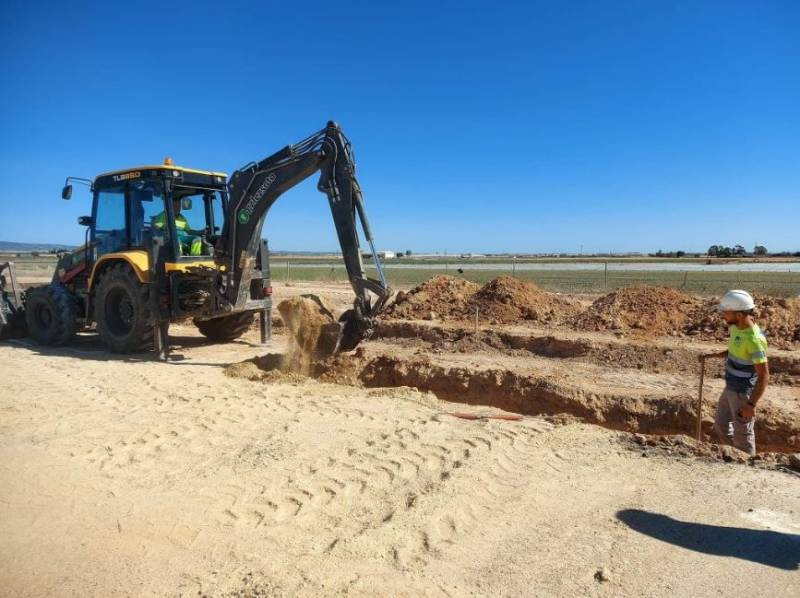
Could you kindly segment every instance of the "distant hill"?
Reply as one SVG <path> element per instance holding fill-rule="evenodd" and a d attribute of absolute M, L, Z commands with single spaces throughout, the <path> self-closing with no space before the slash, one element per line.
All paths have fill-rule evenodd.
<path fill-rule="evenodd" d="M 24 243 L 0 241 L 0 252 L 30 252 L 34 251 L 47 252 L 51 250 L 70 250 L 77 246 L 72 245 L 60 244 L 34 243 Z"/>

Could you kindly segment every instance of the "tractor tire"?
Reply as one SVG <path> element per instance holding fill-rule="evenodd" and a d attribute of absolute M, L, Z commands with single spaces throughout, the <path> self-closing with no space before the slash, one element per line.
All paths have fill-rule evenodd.
<path fill-rule="evenodd" d="M 66 344 L 73 338 L 78 328 L 79 304 L 77 297 L 64 287 L 56 284 L 50 284 L 33 288 L 27 291 L 25 305 L 25 317 L 29 334 L 37 342 L 44 345 L 59 346 Z"/>
<path fill-rule="evenodd" d="M 225 316 L 208 320 L 201 320 L 195 319 L 194 323 L 202 334 L 210 340 L 217 342 L 229 342 L 238 338 L 253 325 L 255 316 L 255 312 L 240 312 Z"/>
<path fill-rule="evenodd" d="M 151 307 L 151 284 L 141 283 L 129 265 L 123 262 L 113 265 L 104 272 L 97 284 L 95 295 L 94 310 L 97 331 L 104 345 L 113 352 L 122 353 L 132 353 L 150 350 L 153 346 L 155 318 Z"/>

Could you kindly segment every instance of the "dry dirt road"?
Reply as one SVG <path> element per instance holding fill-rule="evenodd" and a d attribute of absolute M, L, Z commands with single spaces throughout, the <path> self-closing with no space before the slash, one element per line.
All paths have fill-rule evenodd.
<path fill-rule="evenodd" d="M 175 327 L 177 361 L 162 365 L 145 356 L 121 358 L 105 353 L 92 335 L 65 349 L 41 349 L 26 341 L 0 344 L 0 595 L 5 596 L 686 596 L 800 596 L 800 479 L 790 473 L 641 451 L 625 432 L 537 417 L 517 421 L 457 419 L 451 411 L 497 412 L 489 408 L 441 402 L 432 395 L 405 388 L 366 389 L 308 381 L 291 384 L 263 384 L 224 376 L 222 366 L 267 352 L 251 335 L 233 344 L 209 346 L 189 327 Z M 283 351 L 283 337 L 278 337 L 268 351 Z"/>

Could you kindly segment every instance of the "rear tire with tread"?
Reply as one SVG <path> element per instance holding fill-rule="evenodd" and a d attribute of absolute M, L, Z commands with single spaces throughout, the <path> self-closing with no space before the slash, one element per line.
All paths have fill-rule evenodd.
<path fill-rule="evenodd" d="M 201 320 L 195 319 L 194 322 L 201 333 L 210 340 L 217 342 L 230 342 L 242 336 L 253 324 L 255 317 L 255 312 L 240 312 L 209 320 Z"/>
<path fill-rule="evenodd" d="M 29 289 L 26 294 L 25 318 L 29 333 L 38 343 L 51 346 L 60 346 L 69 342 L 74 336 L 78 327 L 77 321 L 79 314 L 79 300 L 66 288 L 57 284 L 49 284 Z"/>
<path fill-rule="evenodd" d="M 151 299 L 151 284 L 140 282 L 136 274 L 127 263 L 117 263 L 105 270 L 97 284 L 95 295 L 94 310 L 97 330 L 104 345 L 112 351 L 119 353 L 132 353 L 150 350 L 153 346 L 155 318 L 152 312 Z"/>

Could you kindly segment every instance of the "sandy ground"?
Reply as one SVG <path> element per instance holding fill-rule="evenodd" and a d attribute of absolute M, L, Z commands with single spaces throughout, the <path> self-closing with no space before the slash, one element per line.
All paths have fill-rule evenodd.
<path fill-rule="evenodd" d="M 717 596 L 800 595 L 800 478 L 787 472 L 640 451 L 627 434 L 581 423 L 558 424 L 547 418 L 469 421 L 449 416 L 453 410 L 495 414 L 495 409 L 441 402 L 432 395 L 405 388 L 366 389 L 308 381 L 294 384 L 264 384 L 224 376 L 224 365 L 285 348 L 281 335 L 267 348 L 257 346 L 255 333 L 229 345 L 208 345 L 190 326 L 174 327 L 176 362 L 162 365 L 145 355 L 122 358 L 105 353 L 93 335 L 82 336 L 73 347 L 44 350 L 25 340 L 0 344 L 0 538 L 0 595 L 5 596 L 376 596 Z M 669 376 L 642 372 L 637 383 L 656 390 Z M 345 303 L 349 298 L 346 286 L 325 291 Z M 379 341 L 369 351 L 410 351 Z M 280 290 L 283 296 L 312 290 L 301 285 Z M 588 363 L 583 369 L 602 380 L 603 371 Z M 541 359 L 536 369 L 555 368 Z"/>

